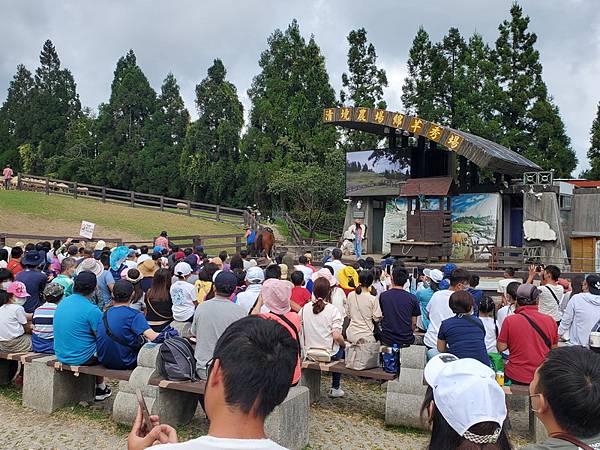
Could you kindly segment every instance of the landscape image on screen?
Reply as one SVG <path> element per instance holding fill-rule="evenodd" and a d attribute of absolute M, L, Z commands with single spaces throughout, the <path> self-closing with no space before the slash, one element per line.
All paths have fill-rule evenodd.
<path fill-rule="evenodd" d="M 393 161 L 385 156 L 376 155 L 374 150 L 366 150 L 368 151 L 346 152 L 346 194 L 354 196 L 361 195 L 393 195 L 398 193 L 399 183 L 409 178 L 410 171 L 409 167 L 398 162 Z"/>

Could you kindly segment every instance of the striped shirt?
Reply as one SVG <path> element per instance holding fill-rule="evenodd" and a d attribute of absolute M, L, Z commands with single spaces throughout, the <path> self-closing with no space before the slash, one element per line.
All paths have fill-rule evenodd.
<path fill-rule="evenodd" d="M 35 310 L 32 321 L 33 325 L 32 333 L 42 339 L 53 339 L 54 337 L 53 322 L 57 304 L 46 302 Z"/>

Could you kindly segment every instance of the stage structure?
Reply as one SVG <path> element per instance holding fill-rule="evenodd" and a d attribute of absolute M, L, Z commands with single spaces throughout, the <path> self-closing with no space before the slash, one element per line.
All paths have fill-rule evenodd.
<path fill-rule="evenodd" d="M 567 229 L 570 211 L 562 207 L 573 194 L 573 189 L 562 182 L 554 182 L 552 172 L 543 172 L 539 166 L 516 152 L 490 140 L 404 113 L 363 107 L 341 107 L 323 109 L 323 122 L 350 130 L 356 130 L 381 136 L 382 148 L 358 149 L 346 153 L 346 196 L 348 205 L 345 223 L 346 228 L 357 218 L 361 218 L 367 226 L 366 252 L 374 254 L 390 253 L 401 256 L 452 258 L 465 260 L 489 257 L 492 247 L 515 247 L 527 252 L 531 247 L 559 266 L 568 266 L 567 251 L 568 236 L 563 236 L 563 226 Z M 555 239 L 546 239 L 550 234 L 539 236 L 527 235 L 523 227 L 524 221 L 543 222 L 554 232 Z M 525 230 L 545 228 L 535 225 Z M 434 186 L 448 190 L 432 190 Z"/>

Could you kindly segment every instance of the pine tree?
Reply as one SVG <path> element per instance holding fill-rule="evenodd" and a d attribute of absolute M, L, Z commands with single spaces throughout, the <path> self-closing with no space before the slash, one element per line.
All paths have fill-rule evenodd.
<path fill-rule="evenodd" d="M 243 107 L 238 97 L 236 87 L 226 79 L 226 70 L 221 60 L 217 58 L 208 70 L 207 77 L 196 86 L 196 105 L 199 117 L 188 129 L 180 164 L 181 177 L 189 183 L 188 195 L 197 200 L 222 204 L 240 204 L 238 193 L 244 178 L 244 165 L 240 161 L 239 147 L 240 135 L 243 124 Z"/>
<path fill-rule="evenodd" d="M 17 170 L 20 166 L 20 160 L 18 148 L 21 145 L 30 142 L 32 124 L 30 112 L 30 99 L 34 82 L 31 72 L 23 65 L 18 65 L 16 73 L 9 85 L 7 97 L 0 110 L 0 164 L 3 168 L 7 163 Z"/>
<path fill-rule="evenodd" d="M 465 97 L 468 92 L 470 87 L 466 85 L 465 62 L 467 47 L 466 43 L 457 28 L 450 28 L 448 33 L 443 39 L 441 43 L 435 45 L 436 52 L 432 55 L 440 61 L 433 60 L 434 65 L 432 69 L 435 73 L 435 66 L 440 67 L 442 71 L 441 77 L 439 79 L 440 83 L 433 83 L 434 87 L 438 86 L 439 91 L 434 91 L 435 99 L 434 103 L 439 105 L 439 112 L 437 115 L 443 118 L 442 122 L 447 125 L 453 128 L 463 128 L 466 122 Z"/>
<path fill-rule="evenodd" d="M 499 26 L 500 35 L 496 42 L 496 52 L 499 78 L 499 82 L 503 90 L 499 104 L 499 108 L 504 134 L 501 143 L 536 162 L 545 169 L 553 169 L 562 176 L 568 176 L 576 165 L 576 160 L 557 108 L 548 95 L 546 86 L 542 79 L 542 66 L 539 60 L 539 53 L 534 47 L 537 40 L 536 34 L 528 31 L 529 17 L 523 15 L 523 9 L 516 2 L 510 9 L 511 17 L 510 21 L 506 20 Z"/>
<path fill-rule="evenodd" d="M 588 150 L 587 155 L 590 165 L 590 169 L 582 173 L 581 177 L 593 180 L 600 180 L 600 104 L 599 102 L 596 116 L 592 124 L 590 132 L 590 147 Z"/>
<path fill-rule="evenodd" d="M 267 192 L 267 182 L 276 175 L 278 170 L 295 161 L 306 167 L 311 164 L 323 165 L 328 163 L 327 155 L 336 147 L 337 132 L 334 127 L 322 124 L 322 109 L 336 105 L 335 93 L 330 84 L 323 57 L 318 46 L 312 37 L 307 44 L 300 32 L 298 23 L 294 20 L 284 32 L 277 30 L 268 38 L 268 48 L 261 55 L 259 63 L 261 71 L 254 79 L 248 94 L 252 103 L 249 128 L 243 139 L 242 146 L 243 154 L 247 159 L 248 180 L 245 193 L 247 202 L 258 203 L 261 208 L 270 208 L 275 198 Z M 343 171 L 322 183 L 343 183 Z M 278 195 L 280 207 L 285 207 L 286 199 Z"/>
<path fill-rule="evenodd" d="M 81 112 L 81 105 L 76 89 L 76 84 L 71 73 L 68 69 L 61 69 L 61 63 L 55 48 L 51 41 L 47 39 L 40 54 L 40 65 L 36 70 L 31 98 L 31 107 L 30 111 L 32 126 L 30 139 L 33 145 L 41 148 L 42 157 L 46 158 L 63 153 L 65 149 L 65 136 L 70 124 L 78 118 Z"/>
<path fill-rule="evenodd" d="M 141 171 L 132 161 L 137 161 L 137 155 L 143 148 L 146 141 L 144 124 L 155 110 L 156 102 L 156 94 L 150 85 L 146 77 L 138 65 L 132 49 L 124 57 L 119 58 L 111 87 L 111 95 L 108 103 L 100 105 L 98 120 L 98 138 L 99 142 L 98 155 L 95 162 L 94 179 L 95 183 L 123 189 L 131 189 L 134 177 Z"/>
<path fill-rule="evenodd" d="M 350 31 L 347 38 L 349 45 L 347 60 L 349 74 L 342 73 L 342 82 L 343 88 L 340 93 L 340 99 L 342 103 L 348 102 L 350 106 L 360 106 L 374 108 L 385 109 L 387 105 L 383 98 L 383 88 L 389 86 L 385 70 L 377 67 L 377 57 L 374 45 L 367 42 L 367 33 L 364 28 Z M 376 148 L 381 139 L 375 135 L 358 131 L 350 130 L 345 132 L 344 147 L 350 150 Z"/>
<path fill-rule="evenodd" d="M 182 196 L 185 190 L 185 185 L 182 181 L 179 171 L 179 162 L 190 117 L 180 94 L 180 88 L 173 74 L 169 73 L 163 82 L 160 95 L 157 100 L 155 112 L 144 122 L 144 132 L 147 142 L 137 156 L 137 166 L 141 170 L 134 176 L 133 185 L 135 190 L 146 193 L 176 197 Z"/>

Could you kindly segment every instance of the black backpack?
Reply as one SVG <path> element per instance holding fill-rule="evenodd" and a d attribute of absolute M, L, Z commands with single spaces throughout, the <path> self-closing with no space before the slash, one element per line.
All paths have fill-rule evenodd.
<path fill-rule="evenodd" d="M 194 349 L 187 339 L 180 337 L 172 337 L 165 340 L 161 346 L 159 352 L 157 363 L 158 368 L 162 376 L 166 379 L 172 381 L 196 381 L 198 378 L 196 374 L 196 360 L 194 356 Z"/>

